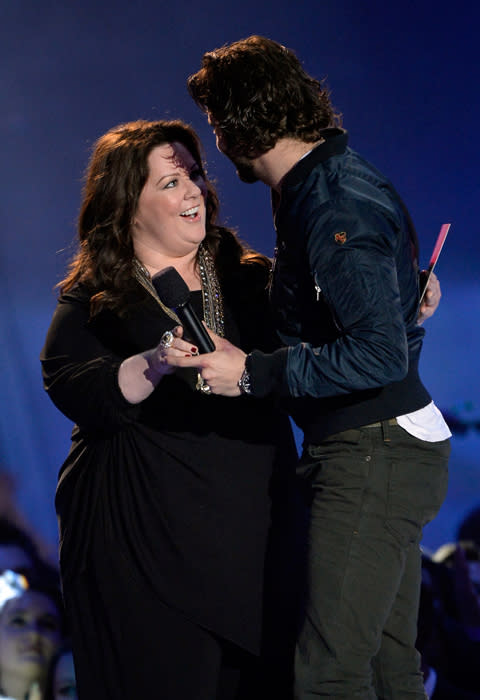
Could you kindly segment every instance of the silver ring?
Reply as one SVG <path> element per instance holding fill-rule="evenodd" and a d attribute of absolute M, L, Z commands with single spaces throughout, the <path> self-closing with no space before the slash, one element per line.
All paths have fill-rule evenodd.
<path fill-rule="evenodd" d="M 160 345 L 162 349 L 166 349 L 170 347 L 171 346 L 173 342 L 175 337 L 171 330 L 164 332 L 162 336 L 161 337 L 159 345 Z"/>
<path fill-rule="evenodd" d="M 205 382 L 203 382 L 200 389 L 202 393 L 209 395 L 212 393 L 212 390 L 210 386 Z"/>

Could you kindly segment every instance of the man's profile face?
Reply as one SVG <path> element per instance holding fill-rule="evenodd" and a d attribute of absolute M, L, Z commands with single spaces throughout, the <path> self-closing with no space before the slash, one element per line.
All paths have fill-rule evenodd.
<path fill-rule="evenodd" d="M 258 178 L 255 173 L 252 159 L 239 155 L 231 155 L 225 141 L 222 131 L 210 113 L 207 111 L 208 123 L 212 126 L 216 139 L 216 145 L 218 150 L 229 158 L 236 168 L 237 174 L 240 180 L 246 183 L 251 184 L 257 182 Z"/>
<path fill-rule="evenodd" d="M 229 158 L 236 168 L 237 175 L 241 181 L 248 184 L 252 184 L 258 181 L 258 177 L 255 173 L 252 159 L 240 156 L 229 156 L 228 153 L 225 153 Z"/>

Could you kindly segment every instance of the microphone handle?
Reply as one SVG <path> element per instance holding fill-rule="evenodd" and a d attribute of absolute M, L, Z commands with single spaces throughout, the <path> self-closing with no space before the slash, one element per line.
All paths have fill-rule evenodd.
<path fill-rule="evenodd" d="M 204 326 L 189 303 L 187 302 L 185 305 L 176 307 L 175 312 L 179 318 L 186 332 L 188 337 L 198 348 L 200 354 L 212 352 L 216 349 L 214 344 L 207 332 Z"/>

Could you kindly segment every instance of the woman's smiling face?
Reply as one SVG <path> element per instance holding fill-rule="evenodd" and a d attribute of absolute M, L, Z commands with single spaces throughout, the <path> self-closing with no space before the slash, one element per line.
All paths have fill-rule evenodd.
<path fill-rule="evenodd" d="M 183 144 L 175 142 L 154 147 L 148 158 L 149 175 L 140 195 L 137 209 L 132 228 L 132 235 L 136 254 L 141 258 L 145 250 L 151 250 L 173 258 L 186 255 L 196 249 L 203 240 L 206 232 L 206 184 L 199 167 L 193 156 Z"/>

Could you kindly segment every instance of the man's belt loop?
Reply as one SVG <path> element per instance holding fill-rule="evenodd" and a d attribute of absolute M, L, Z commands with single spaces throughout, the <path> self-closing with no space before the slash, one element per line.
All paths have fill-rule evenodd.
<path fill-rule="evenodd" d="M 390 433 L 390 426 L 398 425 L 396 418 L 392 418 L 390 419 L 381 421 L 363 426 L 361 428 L 381 428 L 382 430 L 383 438 L 384 442 L 391 442 Z"/>
<path fill-rule="evenodd" d="M 383 441 L 385 442 L 389 442 L 391 441 L 390 434 L 390 421 L 388 420 L 383 420 L 385 421 L 381 421 L 382 432 L 383 436 Z"/>

